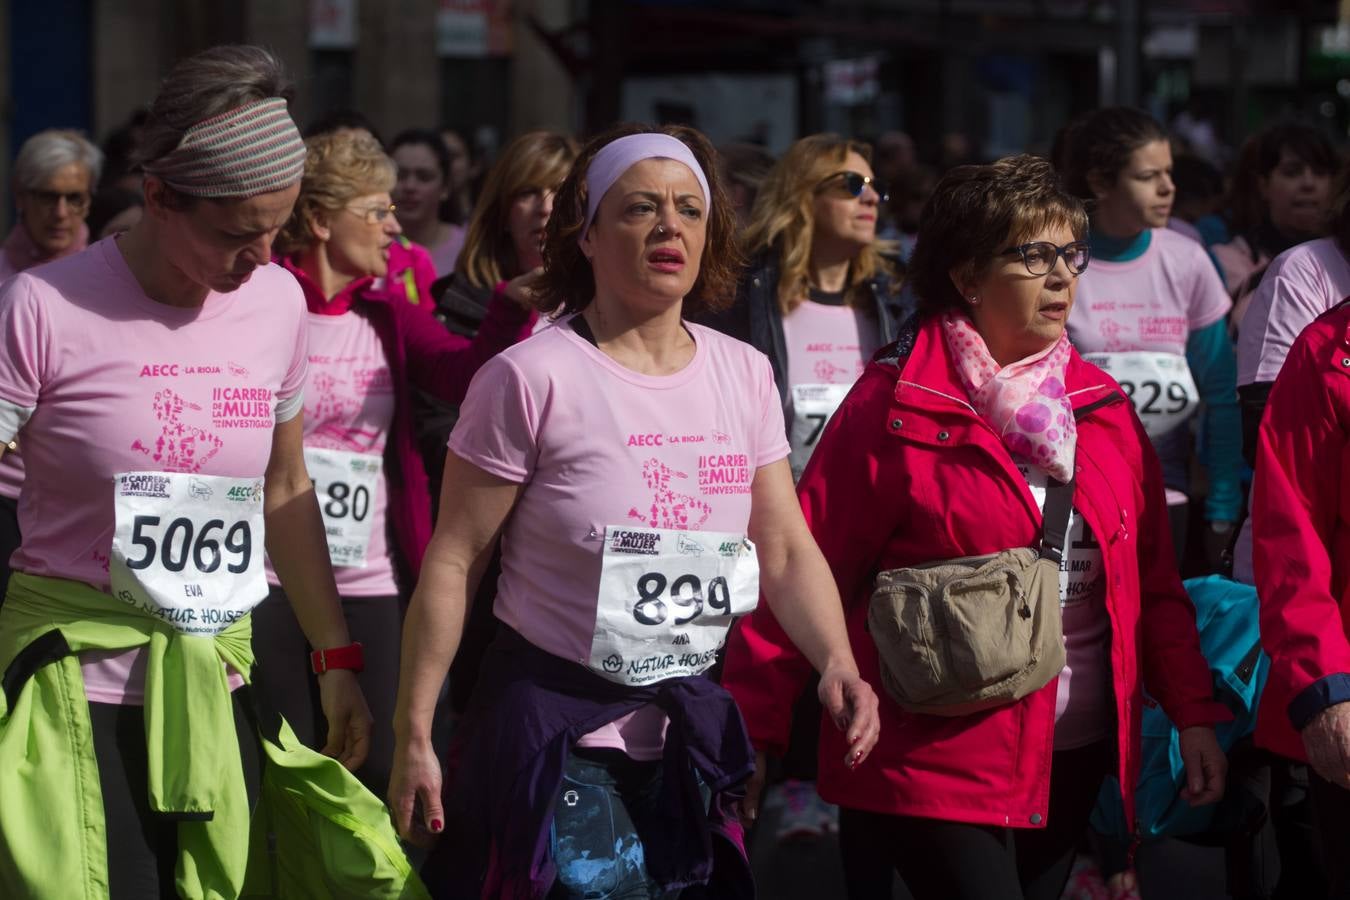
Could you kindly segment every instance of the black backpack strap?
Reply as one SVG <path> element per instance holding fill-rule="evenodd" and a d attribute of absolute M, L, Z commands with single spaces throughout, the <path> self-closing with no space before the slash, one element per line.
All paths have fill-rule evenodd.
<path fill-rule="evenodd" d="M 1057 566 L 1062 562 L 1066 546 L 1068 529 L 1075 492 L 1075 481 L 1063 483 L 1051 478 L 1047 487 L 1046 498 L 1044 503 L 1040 557 L 1054 562 Z"/>

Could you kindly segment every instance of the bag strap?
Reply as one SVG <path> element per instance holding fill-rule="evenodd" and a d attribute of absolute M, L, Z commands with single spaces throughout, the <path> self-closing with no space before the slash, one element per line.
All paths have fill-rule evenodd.
<path fill-rule="evenodd" d="M 1057 566 L 1061 564 L 1066 548 L 1068 529 L 1075 492 L 1075 480 L 1063 483 L 1051 478 L 1048 483 L 1043 511 L 1042 531 L 1040 557 L 1052 561 Z"/>

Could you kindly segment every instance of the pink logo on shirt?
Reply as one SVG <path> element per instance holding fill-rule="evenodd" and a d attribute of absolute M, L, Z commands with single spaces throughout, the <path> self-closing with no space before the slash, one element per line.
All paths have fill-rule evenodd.
<path fill-rule="evenodd" d="M 712 508 L 708 503 L 686 494 L 676 493 L 671 486 L 672 478 L 687 479 L 689 475 L 674 470 L 654 457 L 643 464 L 643 476 L 647 486 L 654 492 L 648 515 L 644 516 L 635 505 L 627 515 L 650 528 L 698 530 L 711 514 Z M 697 521 L 691 523 L 691 515 L 700 514 Z"/>
<path fill-rule="evenodd" d="M 153 448 L 138 439 L 132 442 L 131 449 L 147 455 L 166 471 L 200 472 L 203 466 L 222 449 L 224 443 L 221 438 L 201 428 L 188 425 L 182 421 L 185 411 L 203 411 L 200 405 L 189 402 L 172 390 L 166 389 L 156 393 L 152 402 L 156 419 L 162 424 L 161 434 L 153 441 Z"/>

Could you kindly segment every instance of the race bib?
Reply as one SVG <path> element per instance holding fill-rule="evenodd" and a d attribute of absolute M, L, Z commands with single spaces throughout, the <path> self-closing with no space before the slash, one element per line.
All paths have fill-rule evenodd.
<path fill-rule="evenodd" d="M 847 384 L 811 384 L 793 386 L 791 390 L 792 410 L 792 420 L 790 434 L 790 453 L 789 458 L 794 480 L 799 479 L 828 421 L 841 404 L 853 385 Z"/>
<path fill-rule="evenodd" d="M 1149 436 L 1155 438 L 1166 434 L 1196 414 L 1200 401 L 1199 393 L 1184 356 L 1176 354 L 1152 351 L 1085 353 L 1082 357 L 1112 375 L 1130 398 Z"/>
<path fill-rule="evenodd" d="M 307 468 L 318 498 L 326 532 L 331 562 L 334 566 L 366 568 L 373 523 L 371 513 L 373 502 L 380 487 L 382 460 L 378 455 L 305 447 L 304 454 Z"/>
<path fill-rule="evenodd" d="M 753 543 L 737 534 L 608 526 L 606 530 L 595 630 L 588 667 L 610 680 L 632 686 L 701 673 L 714 663 L 734 618 L 751 612 L 758 604 L 758 561 Z"/>
<path fill-rule="evenodd" d="M 180 632 L 197 635 L 217 635 L 252 610 L 269 593 L 264 572 L 263 478 L 240 478 L 160 472 L 133 472 L 114 476 L 115 527 L 110 562 L 110 585 L 116 597 L 168 622 Z"/>

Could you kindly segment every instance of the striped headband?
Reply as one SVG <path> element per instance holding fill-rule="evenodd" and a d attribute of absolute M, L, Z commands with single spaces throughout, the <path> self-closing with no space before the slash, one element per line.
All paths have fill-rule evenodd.
<path fill-rule="evenodd" d="M 711 193 L 705 173 L 690 148 L 677 138 L 663 133 L 653 132 L 634 134 L 619 138 L 604 146 L 592 159 L 587 169 L 586 180 L 588 195 L 588 207 L 579 240 L 587 234 L 603 196 L 626 171 L 640 161 L 653 158 L 666 158 L 682 163 L 691 170 L 701 186 L 705 203 L 710 211 Z"/>
<path fill-rule="evenodd" d="M 187 129 L 177 147 L 169 154 L 144 166 L 145 171 L 163 180 L 167 185 L 185 195 L 204 198 L 247 197 L 284 188 L 302 179 L 307 149 L 287 109 L 285 98 L 274 97 L 246 105 L 196 124 Z"/>

